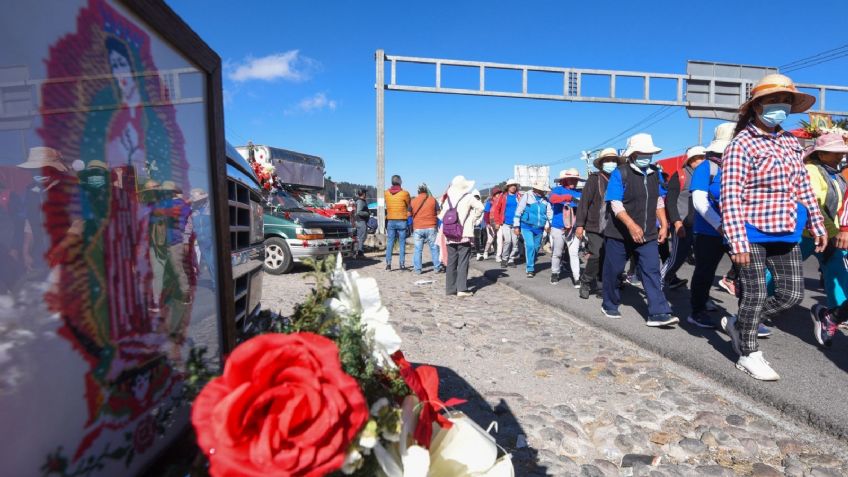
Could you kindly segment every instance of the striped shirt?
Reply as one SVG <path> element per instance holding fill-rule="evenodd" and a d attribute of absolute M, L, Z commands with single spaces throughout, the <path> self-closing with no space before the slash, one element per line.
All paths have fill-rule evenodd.
<path fill-rule="evenodd" d="M 840 226 L 840 232 L 848 232 L 848 192 L 845 195 L 844 201 L 838 213 L 839 220 Z"/>
<path fill-rule="evenodd" d="M 784 234 L 796 230 L 797 204 L 803 205 L 809 212 L 811 230 L 814 236 L 826 236 L 825 228 L 807 172 L 802 161 L 802 147 L 790 133 L 780 130 L 773 134 L 762 132 L 752 122 L 736 136 L 725 151 L 723 158 L 720 205 L 723 215 L 724 233 L 733 254 L 750 252 L 746 223 L 766 234 Z"/>

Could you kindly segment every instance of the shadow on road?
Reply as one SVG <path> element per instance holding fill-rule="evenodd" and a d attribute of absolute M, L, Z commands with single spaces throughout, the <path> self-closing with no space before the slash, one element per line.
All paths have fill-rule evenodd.
<path fill-rule="evenodd" d="M 456 407 L 467 415 L 485 430 L 493 420 L 497 423 L 497 432 L 492 427 L 492 434 L 497 444 L 511 454 L 516 476 L 543 476 L 548 475 L 547 468 L 538 462 L 538 451 L 526 444 L 527 432 L 522 428 L 510 407 L 507 396 L 493 397 L 500 400 L 494 407 L 467 382 L 450 368 L 437 366 L 440 383 L 440 399 L 446 400 L 453 397 L 463 399 L 468 402 Z M 519 436 L 522 436 L 522 447 L 517 447 Z"/>

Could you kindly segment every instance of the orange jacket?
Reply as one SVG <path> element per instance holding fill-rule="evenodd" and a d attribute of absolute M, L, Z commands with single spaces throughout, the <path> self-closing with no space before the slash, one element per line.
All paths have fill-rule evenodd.
<path fill-rule="evenodd" d="M 436 199 L 430 195 L 425 193 L 421 193 L 411 201 L 411 211 L 413 219 L 413 230 L 426 229 L 431 229 L 436 228 L 437 223 L 438 205 Z"/>
<path fill-rule="evenodd" d="M 385 191 L 386 215 L 386 220 L 402 220 L 406 221 L 410 215 L 410 207 L 411 199 L 409 193 L 405 190 L 401 189 L 393 193 L 390 189 Z"/>

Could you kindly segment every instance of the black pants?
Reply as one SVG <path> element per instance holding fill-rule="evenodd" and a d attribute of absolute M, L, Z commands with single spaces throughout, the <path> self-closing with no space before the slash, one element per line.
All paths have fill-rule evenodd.
<path fill-rule="evenodd" d="M 472 253 L 472 247 L 471 243 L 463 243 L 455 244 L 447 243 L 448 253 L 448 258 L 446 272 L 446 295 L 452 295 L 461 292 L 467 291 L 467 278 L 470 258 Z"/>
<path fill-rule="evenodd" d="M 599 277 L 600 270 L 603 263 L 605 247 L 604 246 L 604 237 L 599 234 L 591 232 L 586 232 L 587 248 L 589 255 L 581 277 L 581 283 L 591 287 L 595 284 Z"/>
<path fill-rule="evenodd" d="M 848 319 L 848 300 L 844 301 L 838 308 L 832 309 L 832 318 L 835 322 L 840 323 L 845 323 Z"/>
<path fill-rule="evenodd" d="M 721 237 L 701 234 L 696 234 L 694 241 L 694 246 L 696 262 L 691 282 L 690 297 L 690 302 L 693 314 L 705 311 L 706 303 L 709 298 L 709 292 L 714 280 L 716 271 L 719 264 L 726 252 L 726 248 Z"/>

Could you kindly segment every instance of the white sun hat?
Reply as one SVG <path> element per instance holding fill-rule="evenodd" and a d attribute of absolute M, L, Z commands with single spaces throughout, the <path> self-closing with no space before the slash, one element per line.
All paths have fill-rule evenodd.
<path fill-rule="evenodd" d="M 26 161 L 17 165 L 17 167 L 27 169 L 38 169 L 50 167 L 62 172 L 68 172 L 66 165 L 62 161 L 62 154 L 54 148 L 40 146 L 30 148 Z"/>
<path fill-rule="evenodd" d="M 569 168 L 559 172 L 558 181 L 571 178 L 576 179 L 581 179 L 578 169 L 574 168 Z"/>
<path fill-rule="evenodd" d="M 632 136 L 628 139 L 626 149 L 623 155 L 624 157 L 628 157 L 635 153 L 650 154 L 655 154 L 661 152 L 661 148 L 655 146 L 651 135 L 646 133 L 639 133 Z"/>
<path fill-rule="evenodd" d="M 531 184 L 531 188 L 537 190 L 545 192 L 550 192 L 551 189 L 546 180 L 536 180 Z"/>
<path fill-rule="evenodd" d="M 725 150 L 732 140 L 734 136 L 735 123 L 731 122 L 726 122 L 717 126 L 714 131 L 714 138 L 706 149 L 707 152 L 711 152 L 719 154 L 723 154 Z"/>
<path fill-rule="evenodd" d="M 694 146 L 689 148 L 686 152 L 687 162 L 693 158 L 699 156 L 704 156 L 706 153 L 706 149 L 700 145 L 698 146 Z"/>
<path fill-rule="evenodd" d="M 513 185 L 520 186 L 520 182 L 515 178 L 511 178 L 507 180 L 504 187 L 507 188 L 511 185 Z"/>
<path fill-rule="evenodd" d="M 475 185 L 475 181 L 467 180 L 463 175 L 459 175 L 454 177 L 449 188 L 449 192 L 455 192 L 461 194 L 471 192 Z"/>

